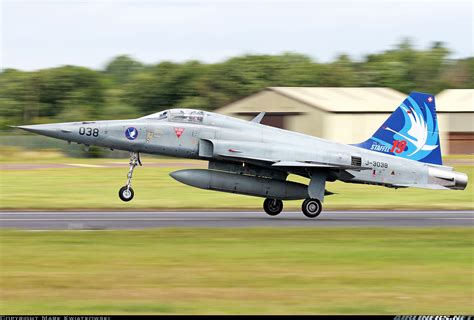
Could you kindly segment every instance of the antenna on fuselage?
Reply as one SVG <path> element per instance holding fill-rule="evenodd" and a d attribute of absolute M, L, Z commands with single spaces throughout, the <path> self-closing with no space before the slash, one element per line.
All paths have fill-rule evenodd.
<path fill-rule="evenodd" d="M 260 112 L 257 116 L 252 119 L 251 122 L 260 123 L 263 118 L 264 117 L 266 113 L 264 112 Z"/>

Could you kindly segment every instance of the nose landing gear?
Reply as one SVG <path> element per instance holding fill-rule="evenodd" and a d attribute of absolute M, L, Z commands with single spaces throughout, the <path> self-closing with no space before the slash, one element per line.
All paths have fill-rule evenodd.
<path fill-rule="evenodd" d="M 133 199 L 134 193 L 133 188 L 132 188 L 129 186 L 125 186 L 119 189 L 119 197 L 122 201 L 127 202 Z"/>
<path fill-rule="evenodd" d="M 121 188 L 120 187 L 119 193 L 119 197 L 122 201 L 127 202 L 133 199 L 134 195 L 134 192 L 131 186 L 131 184 L 134 168 L 139 165 L 142 166 L 140 159 L 139 153 L 134 152 L 130 152 L 130 167 L 129 171 L 127 175 L 127 184 Z"/>

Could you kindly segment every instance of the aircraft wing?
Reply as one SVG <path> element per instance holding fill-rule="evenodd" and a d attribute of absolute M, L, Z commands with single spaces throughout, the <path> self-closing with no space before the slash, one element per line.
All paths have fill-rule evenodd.
<path fill-rule="evenodd" d="M 233 161 L 239 161 L 251 163 L 259 165 L 272 165 L 275 161 L 270 159 L 253 157 L 243 155 L 235 154 L 237 155 L 223 154 L 218 154 L 219 157 L 225 159 Z"/>
<path fill-rule="evenodd" d="M 259 155 L 265 154 L 265 152 L 261 152 L 268 146 L 260 142 L 250 142 L 220 141 L 212 139 L 205 139 L 213 144 L 212 154 L 215 156 L 232 161 L 241 161 L 261 165 L 274 167 L 280 169 L 286 169 L 290 170 L 299 169 L 319 169 L 346 170 L 362 171 L 360 170 L 372 170 L 372 168 L 358 166 L 320 162 L 309 160 L 282 160 L 280 159 L 259 157 Z"/>
<path fill-rule="evenodd" d="M 239 160 L 241 161 L 265 163 L 266 164 L 276 168 L 299 168 L 330 169 L 353 170 L 359 171 L 362 170 L 370 170 L 373 168 L 344 165 L 323 163 L 308 161 L 283 161 L 271 159 L 250 157 L 243 155 L 239 155 L 219 154 L 220 157 L 227 158 L 234 161 Z"/>
<path fill-rule="evenodd" d="M 273 167 L 299 167 L 318 168 L 337 168 L 337 166 L 327 164 L 319 163 L 310 163 L 299 161 L 278 161 L 272 164 Z"/>
<path fill-rule="evenodd" d="M 296 168 L 294 167 L 303 168 L 323 168 L 332 169 L 353 170 L 359 171 L 364 170 L 370 170 L 373 168 L 347 165 L 332 164 L 328 163 L 323 163 L 311 161 L 278 161 L 272 164 L 273 167 L 285 167 Z"/>

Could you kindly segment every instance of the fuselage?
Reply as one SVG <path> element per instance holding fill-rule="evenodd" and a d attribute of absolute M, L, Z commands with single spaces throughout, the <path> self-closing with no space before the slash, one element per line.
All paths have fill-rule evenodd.
<path fill-rule="evenodd" d="M 308 171 L 304 163 L 326 164 L 346 169 L 332 170 L 327 180 L 341 180 L 345 182 L 375 184 L 391 187 L 411 187 L 464 189 L 467 184 L 467 178 L 465 174 L 452 171 L 449 167 L 428 164 L 339 143 L 307 135 L 205 111 L 185 109 L 173 109 L 136 119 L 63 123 L 21 127 L 24 129 L 63 140 L 121 150 L 186 158 L 209 160 L 221 160 L 251 163 L 276 170 L 284 170 L 291 173 L 307 176 Z M 278 168 L 271 165 L 283 161 L 299 162 L 301 166 Z"/>

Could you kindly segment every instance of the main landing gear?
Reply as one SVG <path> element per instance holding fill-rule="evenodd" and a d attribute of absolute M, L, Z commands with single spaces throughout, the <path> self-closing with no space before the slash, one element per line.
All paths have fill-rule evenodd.
<path fill-rule="evenodd" d="M 136 166 L 140 165 L 141 166 L 142 164 L 140 160 L 140 158 L 139 153 L 134 152 L 130 152 L 130 167 L 129 171 L 127 175 L 127 184 L 121 188 L 120 188 L 119 192 L 119 196 L 122 201 L 127 202 L 133 199 L 134 195 L 134 192 L 131 186 L 132 176 L 133 176 L 133 172 Z"/>
<path fill-rule="evenodd" d="M 302 210 L 304 215 L 309 218 L 315 218 L 320 214 L 322 209 L 322 205 L 320 201 L 317 199 L 308 198 L 303 202 L 302 206 Z"/>
<path fill-rule="evenodd" d="M 307 198 L 302 205 L 302 210 L 304 215 L 309 218 L 316 218 L 321 213 L 322 207 L 321 201 L 317 199 Z M 283 208 L 283 204 L 282 200 L 274 199 L 266 198 L 263 204 L 264 211 L 271 216 L 276 216 L 281 212 Z"/>

